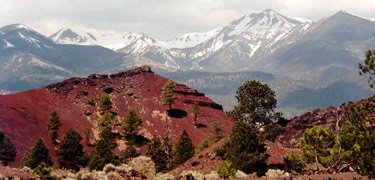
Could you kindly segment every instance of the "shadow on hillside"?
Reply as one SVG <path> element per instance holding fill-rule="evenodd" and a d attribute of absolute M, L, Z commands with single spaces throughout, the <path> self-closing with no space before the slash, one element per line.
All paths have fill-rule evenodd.
<path fill-rule="evenodd" d="M 171 117 L 178 118 L 186 117 L 187 116 L 187 112 L 183 110 L 179 109 L 172 109 L 167 111 L 169 116 Z"/>
<path fill-rule="evenodd" d="M 195 126 L 198 128 L 206 128 L 208 127 L 204 124 L 200 124 L 200 123 Z"/>
<path fill-rule="evenodd" d="M 135 143 L 137 147 L 142 147 L 143 145 L 147 145 L 150 141 L 150 140 L 141 135 L 136 135 L 135 138 Z"/>

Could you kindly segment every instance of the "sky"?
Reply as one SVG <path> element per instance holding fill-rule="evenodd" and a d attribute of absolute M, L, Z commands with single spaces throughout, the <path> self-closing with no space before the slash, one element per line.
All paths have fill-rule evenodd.
<path fill-rule="evenodd" d="M 0 27 L 11 24 L 18 23 L 24 24 L 47 36 L 51 35 L 61 28 L 69 28 L 80 31 L 87 31 L 95 33 L 110 33 L 115 32 L 120 33 L 129 32 L 144 33 L 156 38 L 165 40 L 174 38 L 190 32 L 206 32 L 223 25 L 250 12 L 258 12 L 267 9 L 272 9 L 280 13 L 289 17 L 299 17 L 314 20 L 318 20 L 332 15 L 340 10 L 345 10 L 351 13 L 370 18 L 375 18 L 375 0 L 0 0 Z"/>

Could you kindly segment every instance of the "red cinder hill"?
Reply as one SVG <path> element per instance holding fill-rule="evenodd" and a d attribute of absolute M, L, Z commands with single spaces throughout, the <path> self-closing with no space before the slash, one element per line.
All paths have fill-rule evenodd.
<path fill-rule="evenodd" d="M 113 102 L 113 106 L 112 111 L 118 114 L 122 119 L 125 113 L 133 108 L 143 120 L 143 126 L 140 130 L 140 134 L 146 138 L 151 139 L 153 135 L 158 135 L 165 138 L 167 123 L 169 128 L 172 141 L 177 141 L 181 133 L 185 129 L 196 146 L 208 136 L 211 123 L 218 118 L 224 125 L 224 131 L 229 133 L 232 125 L 233 124 L 222 110 L 222 106 L 205 97 L 204 94 L 189 88 L 185 85 L 176 83 L 177 87 L 177 91 L 175 94 L 178 98 L 172 106 L 173 110 L 172 118 L 166 111 L 168 107 L 162 105 L 160 97 L 162 87 L 169 80 L 152 72 L 150 67 L 144 66 L 131 70 L 109 75 L 103 75 L 93 74 L 86 78 L 73 78 L 41 88 L 13 94 L 5 95 L 0 95 L 0 130 L 10 137 L 18 152 L 15 163 L 10 164 L 16 167 L 25 151 L 30 151 L 38 137 L 42 137 L 49 149 L 51 155 L 55 160 L 55 155 L 52 144 L 48 136 L 47 125 L 49 115 L 54 108 L 57 111 L 63 124 L 59 131 L 60 139 L 63 135 L 68 127 L 73 127 L 82 133 L 82 137 L 85 128 L 89 128 L 94 134 L 91 139 L 91 142 L 95 142 L 95 138 L 98 138 L 97 122 L 100 116 L 98 109 L 98 103 L 102 94 L 107 93 Z M 194 126 L 191 119 L 191 110 L 193 104 L 198 104 L 200 109 L 200 114 L 198 120 L 198 127 Z M 88 99 L 93 99 L 96 105 L 92 106 L 87 103 Z M 124 148 L 124 142 L 119 141 L 119 149 Z M 84 148 L 89 151 L 89 147 Z M 119 130 L 118 126 L 115 130 Z M 83 140 L 81 144 L 85 144 Z M 117 123 L 120 125 L 121 121 Z"/>

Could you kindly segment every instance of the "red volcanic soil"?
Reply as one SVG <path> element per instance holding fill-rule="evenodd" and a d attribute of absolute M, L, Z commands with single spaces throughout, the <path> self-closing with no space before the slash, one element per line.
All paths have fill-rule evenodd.
<path fill-rule="evenodd" d="M 312 112 L 308 112 L 298 117 L 293 118 L 287 125 L 285 128 L 285 132 L 280 135 L 276 140 L 276 142 L 281 144 L 284 146 L 292 148 L 298 148 L 300 143 L 300 139 L 303 135 L 304 131 L 315 126 L 320 126 L 325 127 L 330 126 L 335 133 L 337 132 L 337 127 L 336 123 L 338 121 L 340 125 L 344 122 L 344 117 L 346 113 L 351 105 L 361 105 L 367 102 L 371 102 L 371 105 L 375 107 L 375 97 L 373 96 L 368 98 L 361 100 L 357 102 L 350 102 L 346 104 L 342 104 L 342 105 L 336 108 L 332 106 L 325 109 L 316 109 Z"/>
<path fill-rule="evenodd" d="M 146 138 L 151 139 L 154 134 L 165 138 L 167 123 L 169 128 L 170 134 L 172 141 L 177 141 L 183 130 L 187 131 L 195 146 L 196 146 L 208 136 L 211 123 L 218 118 L 224 125 L 224 131 L 229 132 L 233 124 L 222 110 L 222 106 L 205 97 L 203 93 L 191 89 L 184 85 L 176 83 L 177 87 L 177 91 L 175 94 L 178 98 L 173 105 L 173 112 L 170 116 L 166 111 L 168 107 L 163 106 L 160 98 L 161 90 L 168 79 L 160 76 L 152 72 L 150 67 L 143 66 L 132 70 L 109 75 L 103 75 L 93 74 L 86 78 L 73 78 L 41 88 L 13 94 L 5 95 L 0 95 L 0 130 L 10 137 L 18 152 L 15 163 L 10 166 L 17 166 L 22 156 L 25 151 L 30 151 L 38 137 L 42 137 L 49 149 L 51 156 L 55 159 L 54 147 L 51 142 L 48 136 L 47 125 L 49 115 L 54 108 L 57 111 L 63 124 L 59 131 L 60 140 L 68 127 L 73 127 L 83 134 L 85 128 L 90 128 L 95 135 L 91 138 L 91 143 L 98 137 L 97 122 L 100 117 L 98 110 L 98 103 L 102 94 L 107 93 L 113 102 L 113 106 L 112 111 L 116 113 L 120 116 L 117 125 L 119 127 L 125 113 L 133 108 L 143 120 L 143 127 L 139 130 L 140 134 Z M 191 118 L 191 110 L 193 104 L 198 104 L 200 109 L 200 114 L 198 120 L 198 127 L 193 126 Z M 92 98 L 97 106 L 91 106 L 86 102 Z M 124 143 L 119 141 L 119 148 L 124 148 Z M 84 147 L 89 151 L 89 147 Z M 116 130 L 119 131 L 117 126 Z"/>

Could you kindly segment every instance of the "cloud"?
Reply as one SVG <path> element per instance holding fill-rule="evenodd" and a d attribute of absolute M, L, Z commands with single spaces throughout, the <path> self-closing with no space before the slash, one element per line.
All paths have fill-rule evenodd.
<path fill-rule="evenodd" d="M 344 9 L 355 14 L 368 17 L 375 17 L 375 1 L 361 0 L 264 0 L 262 1 L 256 0 L 146 0 L 75 0 L 5 0 L 0 7 L 0 26 L 3 26 L 14 23 L 23 23 L 31 27 L 44 34 L 49 35 L 64 27 L 78 28 L 83 30 L 88 29 L 92 31 L 109 32 L 109 31 L 126 32 L 142 32 L 161 39 L 170 39 L 184 34 L 190 32 L 205 32 L 227 23 L 249 12 L 256 11 L 261 11 L 265 9 L 273 9 L 287 16 L 301 17 L 314 20 L 329 16 L 342 9 Z"/>

